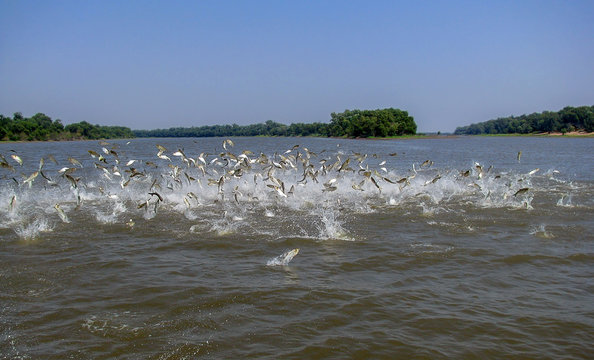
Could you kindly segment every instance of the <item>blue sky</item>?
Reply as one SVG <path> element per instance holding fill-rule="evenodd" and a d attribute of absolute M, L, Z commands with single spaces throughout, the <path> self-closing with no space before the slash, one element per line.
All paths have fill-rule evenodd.
<path fill-rule="evenodd" d="M 328 122 L 331 113 L 351 109 L 401 108 L 413 115 L 420 131 L 453 131 L 456 127 L 504 116 L 560 109 L 565 106 L 594 105 L 594 1 L 178 1 L 0 1 L 0 114 L 9 116 L 18 111 L 29 117 L 40 111 L 67 124 L 84 120 L 100 125 L 122 125 L 137 129 L 224 124 L 250 124 L 272 120 L 288 124 L 295 122 Z"/>

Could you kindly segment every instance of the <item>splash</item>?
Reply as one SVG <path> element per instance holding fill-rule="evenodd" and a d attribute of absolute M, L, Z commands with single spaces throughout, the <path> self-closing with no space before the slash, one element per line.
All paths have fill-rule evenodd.
<path fill-rule="evenodd" d="M 575 206 L 572 203 L 572 197 L 570 193 L 564 195 L 558 200 L 556 205 L 560 207 L 566 207 L 570 208 Z"/>
<path fill-rule="evenodd" d="M 159 149 L 160 157 L 135 154 L 133 163 L 123 153 L 98 151 L 105 154 L 103 162 L 89 159 L 74 167 L 66 163 L 43 169 L 43 175 L 25 184 L 10 180 L 0 180 L 0 224 L 21 233 L 26 232 L 21 224 L 32 224 L 39 216 L 49 223 L 60 221 L 60 212 L 53 208 L 58 204 L 67 213 L 77 208 L 72 223 L 62 226 L 77 226 L 77 214 L 94 214 L 93 219 L 100 225 L 124 224 L 131 217 L 141 217 L 148 221 L 160 221 L 174 219 L 205 222 L 210 230 L 220 235 L 236 233 L 244 229 L 259 229 L 263 217 L 277 224 L 275 236 L 285 236 L 288 220 L 294 228 L 306 229 L 302 235 L 322 239 L 354 240 L 344 226 L 347 216 L 380 212 L 384 209 L 401 207 L 409 211 L 419 207 L 426 218 L 433 218 L 450 208 L 500 208 L 521 211 L 533 209 L 534 198 L 540 193 L 548 193 L 547 185 L 557 172 L 499 172 L 473 161 L 464 169 L 439 168 L 432 161 L 403 168 L 389 168 L 381 159 L 345 150 L 314 153 L 301 146 L 287 150 L 279 149 L 272 154 L 255 154 L 249 151 L 234 154 L 229 146 L 220 153 L 192 155 L 188 151 L 172 153 Z M 571 196 L 567 194 L 557 202 L 558 206 L 573 207 Z M 562 187 L 567 185 L 555 182 L 554 186 Z"/>
<path fill-rule="evenodd" d="M 322 240 L 335 239 L 339 240 L 354 241 L 354 240 L 346 230 L 342 226 L 340 222 L 338 221 L 336 211 L 332 209 L 324 209 L 321 213 L 321 226 L 318 227 L 319 231 L 318 238 Z"/>
<path fill-rule="evenodd" d="M 269 266 L 284 266 L 288 265 L 291 260 L 299 253 L 299 249 L 297 248 L 289 251 L 285 252 L 282 254 L 267 261 L 266 265 Z"/>
<path fill-rule="evenodd" d="M 43 232 L 49 232 L 53 230 L 53 227 L 49 224 L 47 220 L 43 218 L 37 219 L 27 225 L 19 224 L 15 229 L 16 234 L 23 240 L 33 240 L 37 238 Z"/>
<path fill-rule="evenodd" d="M 531 227 L 530 234 L 534 236 L 539 238 L 550 239 L 555 238 L 555 235 L 551 232 L 546 229 L 546 225 L 544 224 L 539 224 L 541 225 L 533 226 Z"/>

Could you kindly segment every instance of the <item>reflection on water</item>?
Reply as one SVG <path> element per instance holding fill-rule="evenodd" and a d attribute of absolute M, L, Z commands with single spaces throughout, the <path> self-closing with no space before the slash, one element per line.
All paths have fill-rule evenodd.
<path fill-rule="evenodd" d="M 203 139 L 141 139 L 128 141 L 51 143 L 2 143 L 0 151 L 7 165 L 0 169 L 0 235 L 1 335 L 0 352 L 11 358 L 95 358 L 99 357 L 174 358 L 251 356 L 260 358 L 349 357 L 450 357 L 473 356 L 586 357 L 594 336 L 591 315 L 593 243 L 593 169 L 582 165 L 593 161 L 592 139 L 504 138 L 462 138 L 435 140 L 377 141 L 294 138 L 237 138 L 223 147 L 223 138 Z M 21 157 L 23 166 L 12 159 L 12 153 Z"/>

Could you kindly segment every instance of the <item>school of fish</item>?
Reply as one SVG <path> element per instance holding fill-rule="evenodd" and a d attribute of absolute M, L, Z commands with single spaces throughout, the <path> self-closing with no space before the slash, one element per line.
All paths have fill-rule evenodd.
<path fill-rule="evenodd" d="M 531 180 L 540 169 L 535 169 L 525 174 L 500 173 L 477 162 L 465 169 L 438 169 L 430 159 L 403 169 L 387 169 L 387 161 L 374 154 L 322 150 L 317 153 L 299 145 L 270 154 L 256 154 L 249 150 L 233 151 L 235 145 L 231 139 L 224 139 L 218 151 L 193 153 L 188 149 L 170 149 L 155 143 L 153 160 L 127 158 L 125 146 L 101 141 L 98 148 L 88 150 L 88 158 L 84 159 L 62 154 L 63 163 L 59 163 L 53 154 L 44 155 L 26 173 L 24 161 L 16 152 L 6 155 L 0 154 L 2 194 L 0 198 L 5 204 L 0 211 L 6 219 L 0 226 L 17 230 L 21 226 L 34 221 L 41 213 L 51 222 L 61 222 L 67 226 L 76 226 L 75 214 L 99 207 L 113 209 L 113 220 L 134 229 L 136 215 L 151 220 L 163 212 L 193 219 L 204 209 L 224 217 L 234 213 L 230 221 L 239 222 L 247 220 L 233 209 L 254 208 L 265 216 L 285 216 L 285 210 L 297 211 L 313 207 L 337 209 L 351 208 L 361 212 L 372 212 L 376 207 L 419 203 L 440 204 L 461 197 L 469 200 L 479 207 L 506 207 L 531 209 L 534 192 Z M 271 207 L 278 209 L 274 214 L 269 211 Z M 388 157 L 397 157 L 398 153 L 390 153 Z M 520 162 L 521 151 L 516 158 Z"/>

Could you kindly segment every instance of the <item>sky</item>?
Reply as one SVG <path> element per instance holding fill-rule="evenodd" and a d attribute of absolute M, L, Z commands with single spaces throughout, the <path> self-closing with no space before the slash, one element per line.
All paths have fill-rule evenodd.
<path fill-rule="evenodd" d="M 225 124 L 248 125 L 272 120 L 287 124 L 298 122 L 329 122 L 331 113 L 352 109 L 400 108 L 413 116 L 420 132 L 451 132 L 460 126 L 506 116 L 561 109 L 566 106 L 594 105 L 594 1 L 549 0 L 495 1 L 154 1 L 62 1 L 0 0 L 0 114 L 8 116 L 20 111 L 26 118 L 40 112 L 66 124 L 83 121 L 101 125 L 121 125 L 136 129 L 147 129 Z"/>

